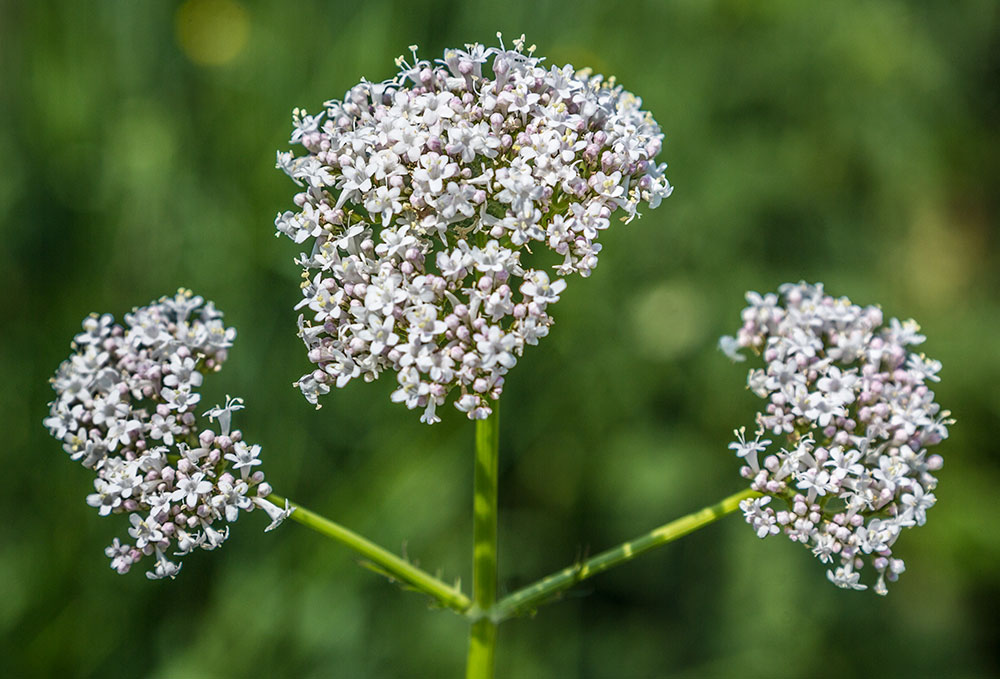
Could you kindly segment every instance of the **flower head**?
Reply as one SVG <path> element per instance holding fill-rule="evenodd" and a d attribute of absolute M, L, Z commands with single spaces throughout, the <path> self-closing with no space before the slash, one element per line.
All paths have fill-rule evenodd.
<path fill-rule="evenodd" d="M 520 38 L 511 49 L 476 44 L 449 50 L 437 61 L 398 58 L 399 74 L 383 83 L 361 82 L 315 116 L 296 109 L 291 143 L 303 146 L 305 155 L 279 153 L 277 165 L 304 189 L 294 198 L 299 211 L 279 214 L 275 229 L 298 244 L 314 239 L 311 251 L 296 260 L 305 268 L 300 335 L 316 368 L 296 383 L 310 402 L 358 377 L 371 381 L 390 368 L 400 384 L 392 399 L 424 411 L 424 421 L 437 421 L 435 411 L 455 389 L 454 405 L 471 418 L 485 418 L 522 350 L 545 336 L 553 321 L 547 308 L 559 300 L 568 274 L 589 275 L 598 262 L 599 236 L 619 211 L 626 222 L 637 216 L 640 202 L 654 207 L 673 190 L 663 175 L 666 165 L 654 163 L 664 136 L 639 99 L 609 79 L 570 67 L 547 67 Z M 541 258 L 543 247 L 554 252 L 556 263 L 548 267 Z"/>
<path fill-rule="evenodd" d="M 213 549 L 228 537 L 228 529 L 216 529 L 217 521 L 234 522 L 241 510 L 250 511 L 271 491 L 261 472 L 251 470 L 259 463 L 260 446 L 244 444 L 240 430 L 231 430 L 232 412 L 243 407 L 243 399 L 232 399 L 206 412 L 210 422 L 219 421 L 220 431 L 201 427 L 195 410 L 204 373 L 218 371 L 236 334 L 234 328 L 226 328 L 213 304 L 182 289 L 175 297 L 167 297 L 125 315 L 125 326 L 115 324 L 111 315 L 89 316 L 72 344 L 73 354 L 61 364 L 51 382 L 57 394 L 44 424 L 74 460 L 95 472 L 94 490 L 86 500 L 101 515 L 128 514 L 130 542 L 116 539 L 105 551 L 115 571 L 124 574 L 145 557 L 153 557 L 148 578 L 175 577 L 181 564 L 170 559 L 197 548 Z M 231 461 L 240 478 L 226 470 Z M 272 516 L 272 528 L 285 516 Z"/>
<path fill-rule="evenodd" d="M 766 367 L 750 369 L 747 383 L 768 404 L 757 416 L 757 437 L 749 442 L 742 428 L 730 447 L 746 462 L 740 471 L 765 498 L 745 500 L 741 505 L 748 522 L 761 538 L 780 532 L 807 546 L 823 563 L 838 564 L 826 573 L 832 583 L 847 589 L 866 589 L 861 571 L 869 563 L 878 574 L 873 590 L 885 595 L 887 581 L 895 581 L 906 565 L 893 555 L 893 545 L 903 529 L 925 523 L 927 510 L 935 503 L 936 472 L 943 460 L 927 450 L 948 436 L 949 413 L 939 407 L 927 382 L 937 381 L 941 363 L 911 352 L 908 347 L 925 341 L 915 322 L 892 319 L 886 327 L 879 307 L 861 307 L 826 294 L 821 285 L 798 284 L 781 285 L 780 295 L 747 293 L 748 307 L 742 312 L 743 324 L 735 337 L 724 337 L 719 346 L 734 360 L 742 360 L 741 348 L 762 355 Z M 765 432 L 785 435 L 784 445 L 760 440 Z M 768 504 L 774 497 L 782 506 Z"/>

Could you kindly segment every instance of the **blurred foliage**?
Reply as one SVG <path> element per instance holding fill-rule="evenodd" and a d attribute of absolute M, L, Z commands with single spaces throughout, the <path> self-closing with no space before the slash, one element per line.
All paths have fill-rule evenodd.
<path fill-rule="evenodd" d="M 741 488 L 736 461 L 726 448 L 733 427 L 750 423 L 758 403 L 744 388 L 745 366 L 733 366 L 714 348 L 716 336 L 736 328 L 743 291 L 804 279 L 924 325 L 927 352 L 945 364 L 938 400 L 957 415 L 931 521 L 898 542 L 909 569 L 886 598 L 834 589 L 810 553 L 779 538 L 761 542 L 734 517 L 585 584 L 558 603 L 500 629 L 499 677 L 560 678 L 927 676 L 976 677 L 999 674 L 1000 531 L 996 526 L 1000 477 L 995 435 L 1000 428 L 1000 124 L 1000 14 L 994 1 L 813 3 L 737 0 L 663 2 L 388 0 L 343 3 L 192 0 L 184 3 L 0 1 L 0 306 L 0 388 L 4 465 L 0 481 L 0 675 L 7 677 L 455 677 L 464 665 L 466 623 L 356 566 L 352 554 L 294 524 L 265 536 L 254 517 L 241 521 L 223 550 L 191 556 L 173 583 L 113 574 L 100 550 L 125 526 L 84 506 L 90 475 L 67 460 L 40 425 L 51 395 L 47 381 L 87 311 L 125 311 L 184 285 L 216 301 L 241 333 L 226 370 L 206 382 L 207 403 L 237 393 L 249 402 L 240 420 L 247 437 L 264 445 L 268 477 L 279 490 L 448 576 L 470 578 L 472 426 L 456 411 L 430 429 L 387 398 L 391 379 L 336 392 L 317 413 L 289 385 L 308 364 L 294 332 L 299 275 L 294 244 L 273 238 L 272 215 L 290 206 L 294 186 L 273 167 L 275 149 L 286 149 L 293 106 L 315 109 L 359 80 L 389 77 L 393 58 L 415 42 L 431 57 L 447 46 L 525 32 L 549 60 L 616 74 L 661 122 L 675 195 L 636 223 L 609 231 L 596 276 L 570 282 L 550 337 L 527 353 L 508 381 L 502 421 L 501 580 L 510 589 Z"/>

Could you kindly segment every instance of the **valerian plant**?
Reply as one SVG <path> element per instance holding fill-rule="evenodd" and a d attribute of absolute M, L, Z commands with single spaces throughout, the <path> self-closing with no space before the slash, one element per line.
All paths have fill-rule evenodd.
<path fill-rule="evenodd" d="M 577 583 L 740 510 L 759 538 L 782 532 L 832 567 L 826 575 L 837 586 L 860 590 L 866 564 L 878 574 L 873 589 L 881 595 L 904 568 L 892 548 L 902 529 L 924 524 L 943 459 L 927 450 L 947 437 L 950 419 L 933 398 L 941 364 L 909 349 L 925 341 L 914 321 L 883 323 L 882 311 L 825 294 L 822 285 L 787 284 L 776 294 L 749 293 L 737 336 L 721 338 L 720 347 L 736 361 L 746 349 L 762 357 L 766 366 L 749 371 L 748 388 L 767 401 L 751 434 L 741 426 L 732 445 L 748 488 L 497 599 L 498 403 L 506 377 L 524 351 L 549 334 L 552 310 L 573 274 L 589 277 L 598 263 L 599 236 L 617 218 L 628 223 L 672 193 L 657 155 L 664 136 L 639 99 L 611 79 L 567 66 L 546 68 L 521 37 L 511 49 L 474 44 L 447 50 L 438 61 L 399 57 L 397 76 L 379 83 L 363 81 L 313 115 L 296 109 L 291 139 L 303 152 L 278 152 L 277 163 L 302 189 L 293 199 L 297 209 L 277 215 L 276 230 L 308 249 L 295 260 L 303 269 L 298 330 L 313 368 L 294 382 L 310 403 L 358 378 L 369 382 L 389 370 L 397 383 L 391 399 L 421 412 L 427 424 L 441 420 L 437 408 L 449 402 L 476 422 L 472 586 L 469 595 L 337 523 L 273 493 L 261 470 L 261 446 L 248 443 L 231 422 L 243 398 L 205 409 L 198 391 L 206 374 L 220 370 L 236 337 L 213 304 L 185 289 L 126 314 L 121 326 L 109 314 L 88 316 L 52 381 L 56 395 L 44 424 L 72 458 L 95 473 L 94 490 L 85 500 L 103 516 L 125 514 L 130 527 L 105 550 L 113 569 L 123 574 L 148 557 L 148 578 L 177 577 L 184 554 L 220 546 L 241 513 L 264 510 L 271 530 L 288 517 L 360 553 L 383 574 L 469 620 L 467 678 L 492 677 L 498 624 L 512 617 L 530 613 Z"/>

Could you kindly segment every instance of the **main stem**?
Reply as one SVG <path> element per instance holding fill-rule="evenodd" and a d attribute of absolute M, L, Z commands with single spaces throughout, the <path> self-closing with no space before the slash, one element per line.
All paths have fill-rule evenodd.
<path fill-rule="evenodd" d="M 474 486 L 473 557 L 473 605 L 469 613 L 476 618 L 471 628 L 467 661 L 467 679 L 491 679 L 494 675 L 494 662 L 497 627 L 487 614 L 496 602 L 497 582 L 497 491 L 499 444 L 499 423 L 498 402 L 493 402 L 493 413 L 486 419 L 476 421 Z"/>

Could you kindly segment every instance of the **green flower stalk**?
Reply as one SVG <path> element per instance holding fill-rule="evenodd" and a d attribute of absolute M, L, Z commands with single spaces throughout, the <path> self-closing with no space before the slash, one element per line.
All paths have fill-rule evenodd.
<path fill-rule="evenodd" d="M 467 679 L 476 679 L 492 677 L 497 633 L 496 623 L 491 616 L 497 593 L 497 557 L 499 426 L 498 406 L 494 403 L 489 417 L 476 422 L 475 449 L 473 532 L 473 606 L 470 613 L 474 619 L 470 633 L 467 667 Z"/>

